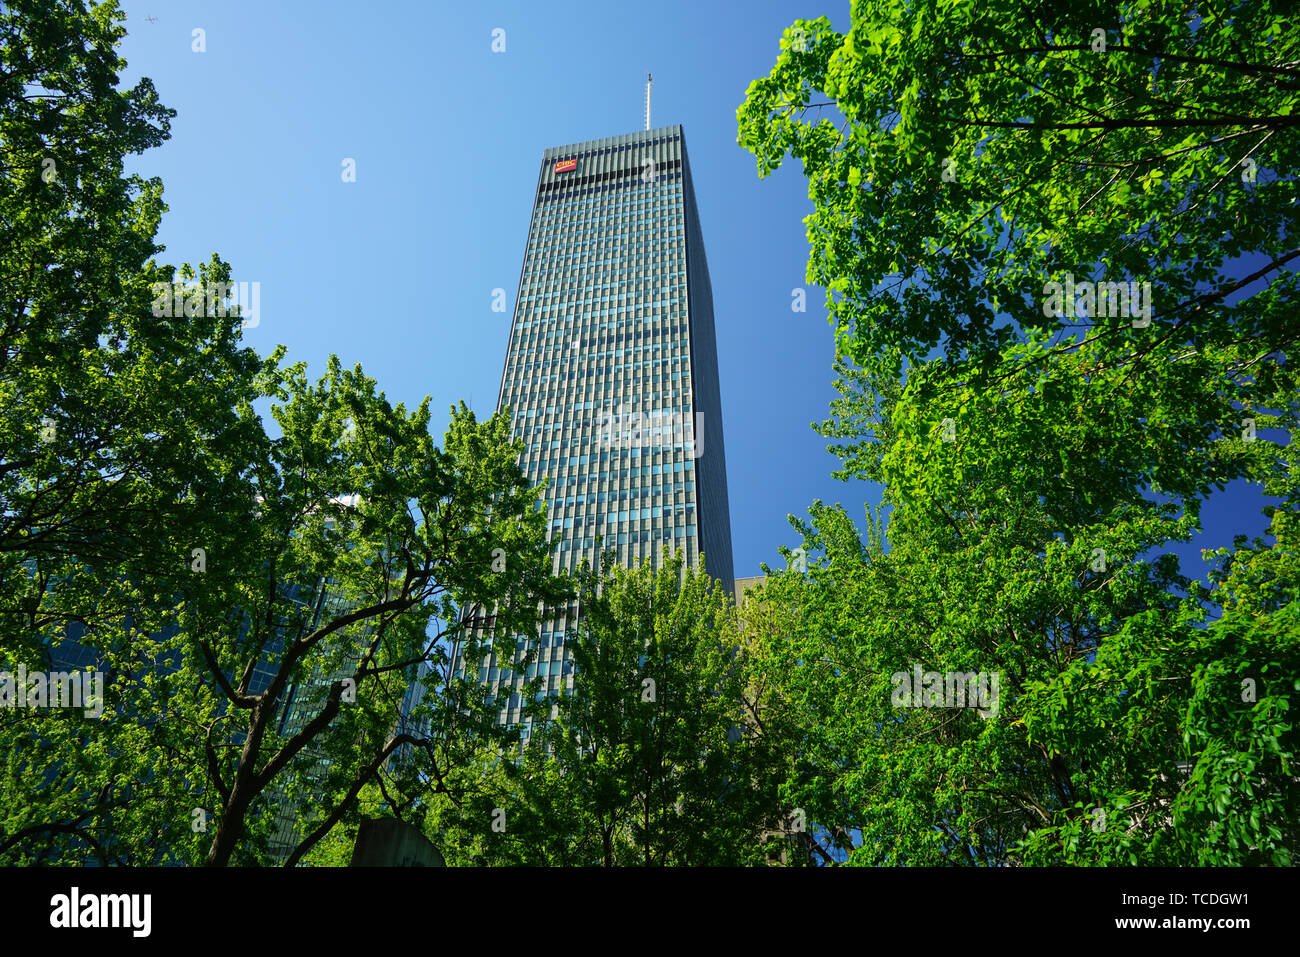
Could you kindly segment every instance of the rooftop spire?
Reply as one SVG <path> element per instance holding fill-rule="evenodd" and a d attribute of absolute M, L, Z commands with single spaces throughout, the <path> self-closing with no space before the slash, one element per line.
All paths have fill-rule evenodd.
<path fill-rule="evenodd" d="M 645 107 L 645 130 L 648 131 L 651 129 L 651 93 L 652 75 L 647 72 Z"/>

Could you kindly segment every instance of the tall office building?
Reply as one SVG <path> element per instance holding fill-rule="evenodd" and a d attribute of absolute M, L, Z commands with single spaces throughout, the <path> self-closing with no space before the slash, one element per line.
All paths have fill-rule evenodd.
<path fill-rule="evenodd" d="M 688 565 L 705 569 L 730 589 L 734 582 L 711 286 L 682 127 L 677 125 L 547 149 L 543 155 L 497 406 L 511 409 L 515 435 L 525 443 L 521 466 L 534 483 L 550 477 L 547 495 L 555 569 L 575 569 L 584 556 L 596 563 L 601 550 L 614 548 L 620 564 L 659 560 L 665 545 L 682 551 Z M 549 693 L 572 680 L 563 641 L 572 611 L 543 629 L 539 659 L 521 676 L 493 658 L 480 663 L 480 679 L 492 685 L 508 724 L 519 720 L 521 682 L 542 673 Z"/>

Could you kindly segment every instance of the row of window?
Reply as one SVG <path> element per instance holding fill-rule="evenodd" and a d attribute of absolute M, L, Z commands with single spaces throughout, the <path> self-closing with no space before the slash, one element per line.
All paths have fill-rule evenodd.
<path fill-rule="evenodd" d="M 627 376 L 619 376 L 617 382 L 606 379 L 603 388 L 597 388 L 592 398 L 575 400 L 571 405 L 558 401 L 575 398 L 570 391 L 539 388 L 524 390 L 518 379 L 506 385 L 500 408 L 511 410 L 517 439 L 543 431 L 573 433 L 580 427 L 573 414 L 588 410 L 600 409 L 602 414 L 608 414 L 608 410 L 644 408 L 658 409 L 679 414 L 684 418 L 691 414 L 689 379 L 681 380 L 682 388 L 665 388 L 639 392 L 625 386 L 638 386 L 638 380 Z M 540 419 L 545 421 L 530 424 L 529 419 Z M 611 388 L 620 382 L 625 387 L 617 389 Z M 591 395 L 592 388 L 583 392 Z M 667 386 L 675 380 L 669 379 Z"/>
<path fill-rule="evenodd" d="M 547 513 L 551 518 L 551 531 L 572 528 L 576 524 L 585 527 L 618 523 L 623 530 L 630 530 L 627 523 L 652 520 L 676 521 L 677 525 L 694 523 L 695 498 L 691 494 L 671 495 L 660 495 L 657 488 L 652 496 L 650 489 L 646 488 L 643 496 L 631 500 L 614 496 L 608 501 L 591 505 L 590 510 L 580 495 L 578 503 L 566 505 L 559 501 L 547 502 Z M 612 510 L 606 511 L 603 506 L 610 506 Z M 640 505 L 643 497 L 645 505 Z"/>
<path fill-rule="evenodd" d="M 642 361 L 651 361 L 650 356 L 656 353 L 676 353 L 672 358 L 674 363 L 686 358 L 687 341 L 683 339 L 659 342 L 632 343 L 601 343 L 591 340 L 591 344 L 597 348 L 581 351 L 577 345 L 569 352 L 563 351 L 563 343 L 547 342 L 543 345 L 535 335 L 527 346 L 522 346 L 511 353 L 511 357 L 518 360 L 511 365 L 515 371 L 564 365 L 569 366 L 581 362 L 588 364 L 599 361 L 626 357 L 635 359 L 637 353 L 648 354 Z M 535 355 L 540 357 L 535 360 L 527 358 Z"/>
<path fill-rule="evenodd" d="M 549 190 L 542 196 L 536 212 L 537 216 L 554 216 L 575 210 L 638 209 L 642 210 L 682 202 L 682 182 L 676 179 L 661 181 L 654 179 L 640 181 L 618 191 L 582 196 L 567 194 L 556 195 L 554 190 Z"/>
<path fill-rule="evenodd" d="M 603 280 L 630 286 L 640 283 L 665 283 L 675 278 L 680 283 L 684 276 L 682 256 L 678 249 L 666 248 L 654 243 L 641 243 L 638 253 L 628 249 L 583 250 L 587 258 L 575 263 L 572 256 L 562 262 L 558 256 L 529 255 L 525 260 L 521 292 L 532 293 L 538 286 L 562 293 L 571 290 L 584 292 Z"/>
<path fill-rule="evenodd" d="M 669 256 L 666 252 L 662 257 L 656 252 L 645 257 L 637 264 L 612 265 L 613 259 L 588 260 L 578 265 L 558 266 L 548 272 L 546 263 L 525 271 L 521 290 L 531 295 L 540 290 L 546 291 L 553 298 L 562 297 L 579 299 L 562 309 L 552 307 L 545 311 L 570 320 L 576 318 L 574 311 L 592 304 L 583 300 L 590 296 L 592 290 L 606 284 L 616 285 L 621 288 L 631 288 L 639 285 L 657 288 L 673 285 L 680 287 L 686 282 L 687 274 L 678 256 Z M 530 318 L 519 315 L 516 309 L 516 319 Z M 530 308 L 521 311 L 531 312 L 538 311 Z"/>
<path fill-rule="evenodd" d="M 556 250 L 536 248 L 528 253 L 524 261 L 526 273 L 547 275 L 553 280 L 577 269 L 587 270 L 599 266 L 610 266 L 626 280 L 633 279 L 626 273 L 648 274 L 657 267 L 672 267 L 680 271 L 685 253 L 680 242 L 669 242 L 668 237 L 646 237 L 575 244 Z"/>
<path fill-rule="evenodd" d="M 644 166 L 629 167 L 624 169 L 593 172 L 571 178 L 572 174 L 565 175 L 561 179 L 541 184 L 537 199 L 541 203 L 552 197 L 570 199 L 589 196 L 596 198 L 618 193 L 635 186 L 638 181 L 659 184 L 677 184 L 682 180 L 681 160 L 657 160 L 655 167 L 648 174 Z M 651 175 L 651 180 L 641 179 L 646 175 Z"/>
<path fill-rule="evenodd" d="M 630 150 L 640 150 L 651 146 L 680 141 L 680 134 L 650 139 L 635 140 L 631 142 L 615 146 L 591 148 L 561 155 L 557 152 L 553 157 L 543 160 L 543 166 L 553 165 L 557 159 L 579 158 L 597 155 L 610 155 Z"/>
<path fill-rule="evenodd" d="M 615 206 L 568 211 L 564 210 L 543 211 L 534 217 L 530 233 L 533 242 L 543 241 L 548 244 L 562 244 L 566 241 L 585 238 L 595 234 L 646 232 L 661 230 L 681 231 L 684 227 L 682 201 L 650 203 L 640 207 L 632 206 L 621 209 Z"/>
<path fill-rule="evenodd" d="M 660 337 L 685 331 L 685 321 L 681 311 L 686 301 L 684 285 L 671 292 L 665 289 L 661 299 L 639 303 L 625 303 L 620 306 L 613 298 L 562 303 L 524 307 L 520 309 L 513 328 L 512 347 L 516 351 L 522 347 L 525 336 L 536 342 L 542 339 L 563 340 L 561 344 L 567 349 L 608 342 L 616 337 L 627 340 Z M 611 306 L 616 307 L 615 317 L 588 321 L 577 321 L 577 312 L 603 307 L 608 310 Z M 636 311 L 636 316 L 626 315 L 629 311 Z"/>
<path fill-rule="evenodd" d="M 516 439 L 525 435 L 558 430 L 574 430 L 594 425 L 598 427 L 616 426 L 621 423 L 631 423 L 645 402 L 631 402 L 614 405 L 600 405 L 595 399 L 575 402 L 561 406 L 554 405 L 538 406 L 524 410 L 515 411 L 508 401 L 502 407 L 510 406 L 514 412 L 512 422 Z M 660 420 L 675 413 L 687 414 L 691 413 L 691 402 L 685 401 L 667 407 L 650 406 L 639 421 L 654 418 L 656 411 Z M 586 411 L 596 411 L 599 406 L 595 419 L 576 418 Z M 539 417 L 549 419 L 544 423 L 530 424 L 525 420 Z M 606 424 L 605 416 L 619 416 L 623 418 L 612 418 Z"/>
<path fill-rule="evenodd" d="M 649 461 L 658 461 L 660 456 L 669 459 L 686 454 L 688 458 L 696 458 L 695 447 L 704 443 L 703 430 L 693 431 L 694 425 L 688 421 L 680 430 L 675 431 L 669 426 L 656 435 L 652 429 L 639 432 L 629 429 L 596 433 L 597 441 L 593 443 L 590 434 L 560 433 L 561 425 L 556 423 L 555 438 L 529 441 L 524 447 L 521 458 L 526 459 L 548 458 L 575 459 L 571 464 L 580 465 L 633 466 L 644 467 L 645 474 L 650 474 Z M 594 444 L 600 450 L 596 453 L 582 452 L 582 448 Z"/>
<path fill-rule="evenodd" d="M 688 412 L 691 380 L 689 367 L 683 367 L 680 375 L 672 375 L 663 370 L 654 370 L 624 363 L 602 376 L 582 376 L 589 380 L 578 396 L 584 405 L 590 403 L 591 407 L 610 408 L 636 404 L 660 407 L 670 404 L 676 409 L 684 401 Z M 544 413 L 538 410 L 554 408 L 557 402 L 575 396 L 576 389 L 556 389 L 559 372 L 545 374 L 540 370 L 527 374 L 515 374 L 505 382 L 501 408 L 508 407 L 520 417 L 541 417 Z M 575 377 L 566 374 L 563 381 L 568 381 Z"/>
<path fill-rule="evenodd" d="M 543 317 L 551 313 L 550 323 L 554 323 L 574 310 L 608 304 L 618 304 L 618 300 L 637 300 L 622 303 L 620 311 L 631 309 L 663 309 L 674 303 L 684 301 L 685 284 L 684 275 L 674 282 L 676 289 L 663 288 L 659 298 L 651 299 L 641 298 L 646 295 L 652 295 L 648 289 L 601 295 L 592 295 L 593 289 L 583 290 L 587 297 L 577 301 L 533 306 L 531 300 L 556 297 L 563 294 L 556 291 L 546 295 L 535 294 L 524 297 L 519 308 L 520 317 L 516 323 L 516 328 L 529 328 L 548 320 L 537 318 L 523 318 L 524 313 Z M 623 284 L 611 282 L 602 285 L 609 287 L 626 288 Z"/>
<path fill-rule="evenodd" d="M 679 357 L 636 361 L 596 361 L 590 364 L 560 367 L 553 372 L 537 370 L 514 376 L 508 381 L 506 402 L 513 409 L 529 400 L 542 401 L 558 393 L 552 384 L 592 378 L 604 380 L 607 387 L 596 391 L 631 393 L 625 396 L 626 400 L 644 403 L 658 397 L 656 393 L 677 388 L 676 382 L 688 383 L 690 379 L 689 361 Z M 629 384 L 640 389 L 613 388 L 620 383 Z M 557 390 L 560 395 L 574 394 L 575 389 Z M 656 395 L 648 395 L 640 390 L 652 389 Z M 584 387 L 581 392 L 584 396 L 589 390 Z"/>
<path fill-rule="evenodd" d="M 648 467 L 640 480 L 619 487 L 609 488 L 598 484 L 598 472 L 579 473 L 575 472 L 552 483 L 548 488 L 547 500 L 549 505 L 599 504 L 605 501 L 630 501 L 636 499 L 677 495 L 693 495 L 695 488 L 694 480 L 666 482 L 661 479 L 652 482 Z M 599 496 L 594 500 L 590 499 L 592 495 Z"/>
<path fill-rule="evenodd" d="M 537 197 L 535 208 L 538 216 L 557 209 L 569 209 L 595 206 L 624 205 L 659 198 L 665 194 L 679 195 L 684 187 L 679 170 L 673 169 L 649 182 L 644 180 L 622 181 L 577 189 L 564 187 L 571 185 L 561 182 L 544 185 Z"/>
<path fill-rule="evenodd" d="M 674 238 L 679 248 L 685 248 L 684 227 L 681 223 L 664 220 L 632 224 L 594 224 L 577 232 L 559 232 L 554 229 L 545 230 L 540 229 L 531 233 L 527 252 L 531 258 L 551 259 L 546 252 L 579 251 L 581 247 L 600 246 L 616 251 L 615 247 L 649 243 Z M 626 262 L 620 260 L 620 264 L 636 265 L 636 259 Z"/>
<path fill-rule="evenodd" d="M 514 384 L 528 394 L 541 395 L 547 391 L 547 387 L 560 382 L 576 382 L 583 379 L 592 378 L 616 383 L 626 380 L 636 383 L 639 379 L 643 389 L 650 389 L 649 395 L 640 391 L 634 396 L 629 394 L 627 398 L 656 399 L 663 390 L 654 386 L 666 386 L 671 389 L 673 383 L 690 380 L 690 368 L 668 371 L 668 359 L 654 362 L 627 362 L 616 364 L 600 364 L 563 373 L 554 373 L 518 379 Z M 650 367 L 661 365 L 666 367 L 662 369 Z"/>
<path fill-rule="evenodd" d="M 692 502 L 673 505 L 655 506 L 611 511 L 598 515 L 592 514 L 586 515 L 585 520 L 583 515 L 555 518 L 551 524 L 551 531 L 573 528 L 575 520 L 587 526 L 601 525 L 610 523 L 675 517 L 679 519 L 685 517 L 688 521 L 693 518 L 695 506 Z"/>
<path fill-rule="evenodd" d="M 515 322 L 536 321 L 549 315 L 556 321 L 562 320 L 575 321 L 579 318 L 591 318 L 594 307 L 603 306 L 608 310 L 601 315 L 614 314 L 608 311 L 610 305 L 617 305 L 616 300 L 611 296 L 598 300 L 590 295 L 594 284 L 584 283 L 582 289 L 569 288 L 552 283 L 543 287 L 550 288 L 552 297 L 577 297 L 575 301 L 551 304 L 546 306 L 535 306 L 530 303 L 521 303 L 516 311 Z M 668 294 L 657 299 L 631 303 L 625 302 L 618 311 L 622 313 L 636 312 L 638 316 L 647 316 L 654 310 L 664 310 L 674 296 Z M 678 302 L 685 302 L 684 287 L 686 276 L 684 268 L 679 267 L 670 272 L 665 272 L 653 281 L 657 285 L 672 284 L 678 287 L 675 291 Z M 627 280 L 616 278 L 611 281 L 622 287 L 629 285 Z M 650 314 L 651 319 L 658 317 Z"/>
<path fill-rule="evenodd" d="M 508 375 L 504 387 L 503 402 L 522 414 L 529 405 L 556 397 L 578 394 L 578 390 L 548 388 L 547 384 L 578 379 L 595 379 L 579 392 L 583 396 L 593 392 L 592 398 L 582 400 L 598 403 L 602 398 L 630 403 L 634 401 L 644 404 L 658 399 L 658 393 L 667 390 L 688 388 L 691 377 L 689 360 L 668 357 L 657 359 L 647 357 L 643 359 L 625 359 L 621 361 L 600 358 L 589 363 L 560 365 L 557 360 L 554 371 L 544 371 L 537 362 L 533 369 L 521 368 Z M 652 388 L 655 395 L 646 394 Z"/>
<path fill-rule="evenodd" d="M 509 356 L 512 360 L 541 351 L 551 351 L 551 361 L 571 360 L 577 355 L 609 355 L 608 350 L 580 352 L 584 346 L 614 346 L 614 354 L 619 355 L 624 349 L 661 351 L 665 348 L 673 348 L 685 352 L 690 340 L 684 334 L 688 326 L 677 316 L 664 316 L 659 324 L 648 321 L 637 323 L 628 320 L 608 320 L 598 323 L 581 323 L 575 327 L 559 325 L 556 317 L 527 320 L 519 324 Z M 518 368 L 519 362 L 513 362 L 511 367 Z"/>
<path fill-rule="evenodd" d="M 526 666 L 523 676 L 525 680 L 530 680 L 539 674 L 546 675 L 573 674 L 573 663 L 571 659 L 564 659 L 547 662 L 535 662 Z M 516 676 L 511 668 L 479 667 L 479 682 L 498 681 L 511 682 Z"/>
<path fill-rule="evenodd" d="M 608 526 L 591 527 L 562 534 L 553 531 L 547 540 L 552 544 L 552 551 L 576 549 L 590 550 L 600 541 L 604 547 L 657 543 L 694 538 L 696 531 L 696 525 L 664 525 L 646 522 L 639 523 L 634 522 Z"/>
<path fill-rule="evenodd" d="M 548 474 L 554 476 L 557 470 L 565 466 L 575 467 L 590 464 L 586 461 L 579 462 L 579 458 L 587 460 L 587 456 L 554 457 L 539 461 L 532 460 L 532 456 L 526 453 L 521 462 L 525 473 L 536 479 Z M 619 478 L 626 480 L 644 474 L 650 474 L 650 470 L 653 466 L 647 464 L 642 466 L 631 466 L 619 469 L 602 470 L 594 473 L 602 483 Z M 680 461 L 673 463 L 673 470 L 677 473 L 693 472 L 694 464 L 692 458 L 687 458 L 684 462 Z M 663 468 L 667 469 L 666 462 Z"/>
<path fill-rule="evenodd" d="M 661 286 L 645 280 L 625 281 L 614 279 L 598 283 L 585 284 L 581 289 L 557 289 L 542 283 L 526 279 L 521 288 L 521 311 L 555 314 L 550 321 L 554 322 L 574 309 L 618 300 L 637 299 L 636 305 L 652 306 L 657 302 L 664 303 L 673 298 L 683 299 L 686 291 L 685 274 L 673 278 Z M 563 298 L 569 301 L 542 304 L 541 300 Z M 516 325 L 524 323 L 536 324 L 539 320 L 520 318 Z M 643 298 L 658 295 L 657 301 Z M 607 295 L 601 292 L 606 289 L 611 290 Z M 615 289 L 625 290 L 616 294 Z M 575 295 L 581 298 L 571 300 Z M 546 293 L 540 289 L 550 289 Z"/>
<path fill-rule="evenodd" d="M 629 360 L 620 362 L 613 359 L 595 359 L 581 365 L 570 365 L 551 373 L 538 372 L 514 378 L 511 384 L 512 395 L 540 396 L 549 390 L 542 388 L 548 382 L 568 381 L 592 377 L 599 378 L 650 379 L 661 383 L 665 378 L 669 381 L 689 378 L 689 359 L 679 356 L 655 359 Z M 614 376 L 615 372 L 622 372 L 623 376 Z"/>
<path fill-rule="evenodd" d="M 526 416 L 519 414 L 514 415 L 514 438 L 550 433 L 557 436 L 562 431 L 567 434 L 591 431 L 603 434 L 616 434 L 620 428 L 626 433 L 629 429 L 637 428 L 654 435 L 669 434 L 670 430 L 677 429 L 679 433 L 685 430 L 688 424 L 680 420 L 691 410 L 688 402 L 683 408 L 663 408 L 653 407 L 645 411 L 621 406 L 601 410 L 595 417 L 572 418 L 567 417 L 559 421 L 529 425 L 524 422 Z M 583 402 L 584 410 L 591 403 Z"/>

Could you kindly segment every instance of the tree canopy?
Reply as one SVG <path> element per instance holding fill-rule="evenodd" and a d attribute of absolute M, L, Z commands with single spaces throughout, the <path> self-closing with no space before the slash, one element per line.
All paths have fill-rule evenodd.
<path fill-rule="evenodd" d="M 818 823 L 825 843 L 859 863 L 1293 863 L 1297 849 L 1294 727 L 1287 716 L 1297 697 L 1295 536 L 1297 384 L 1288 353 L 1296 341 L 1296 120 L 1300 67 L 1293 11 L 1281 4 L 1067 3 L 854 3 L 845 35 L 823 18 L 794 23 L 770 76 L 754 81 L 738 114 L 740 140 L 765 176 L 789 155 L 803 162 L 811 199 L 809 280 L 824 286 L 837 338 L 837 399 L 820 429 L 843 464 L 837 475 L 883 483 L 884 512 L 867 516 L 866 539 L 842 509 L 816 503 L 799 528 L 809 569 L 772 576 L 762 598 L 774 610 L 750 684 L 790 744 L 784 791 Z M 1205 504 L 1239 478 L 1271 495 L 1266 536 L 1217 551 L 1206 583 L 1186 577 L 1166 544 L 1191 538 Z M 964 707 L 919 679 L 998 676 L 997 709 Z"/>
<path fill-rule="evenodd" d="M 533 732 L 525 747 L 486 754 L 473 797 L 455 806 L 446 800 L 426 825 L 451 856 L 448 862 L 580 866 L 746 865 L 764 860 L 764 834 L 779 817 L 771 744 L 747 725 L 742 708 L 745 652 L 736 637 L 734 608 L 721 585 L 699 570 L 686 569 L 680 553 L 654 566 L 585 568 L 578 575 L 579 618 L 565 645 L 573 655 L 573 687 L 562 695 L 535 699 Z"/>
<path fill-rule="evenodd" d="M 463 405 L 455 408 L 441 449 L 429 433 L 428 399 L 413 411 L 389 403 L 372 379 L 331 357 L 325 376 L 310 384 L 303 364 L 285 367 L 283 346 L 264 359 L 241 343 L 242 310 L 226 307 L 231 268 L 216 256 L 198 269 L 158 264 L 155 234 L 163 211 L 161 182 L 124 174 L 126 157 L 166 141 L 171 116 L 147 79 L 120 91 L 122 13 L 115 3 L 15 3 L 0 10 L 0 220 L 0 581 L 0 672 L 102 675 L 99 708 L 0 708 L 0 861 L 129 864 L 296 861 L 353 807 L 365 787 L 433 788 L 457 760 L 460 726 L 494 725 L 485 690 L 449 675 L 447 642 L 488 619 L 501 631 L 536 632 L 538 603 L 562 600 L 568 585 L 552 576 L 537 492 L 521 473 L 505 413 L 480 423 Z M 272 401 L 273 431 L 253 409 L 259 399 Z"/>

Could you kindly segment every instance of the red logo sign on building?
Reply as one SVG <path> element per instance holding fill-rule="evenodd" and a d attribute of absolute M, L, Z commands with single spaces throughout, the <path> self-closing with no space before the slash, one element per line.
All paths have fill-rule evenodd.
<path fill-rule="evenodd" d="M 577 163 L 576 159 L 561 160 L 556 162 L 554 166 L 554 172 L 559 173 L 576 170 Z"/>

